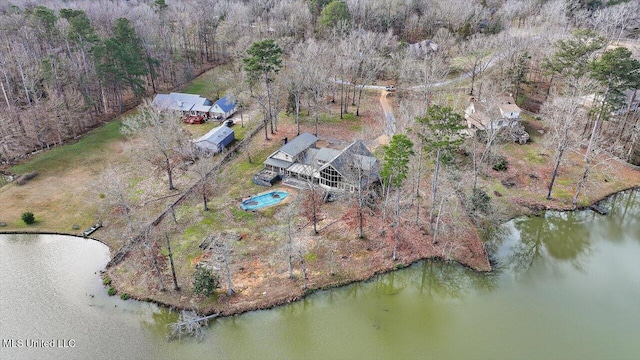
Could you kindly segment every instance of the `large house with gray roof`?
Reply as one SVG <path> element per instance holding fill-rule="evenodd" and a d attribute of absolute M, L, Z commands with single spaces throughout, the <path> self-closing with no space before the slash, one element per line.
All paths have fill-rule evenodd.
<path fill-rule="evenodd" d="M 317 137 L 308 133 L 303 133 L 284 145 L 265 160 L 265 169 L 286 178 L 292 178 L 311 182 L 329 190 L 343 190 L 352 192 L 363 186 L 368 185 L 378 180 L 378 165 L 377 160 L 361 141 L 355 141 L 342 150 L 316 147 Z"/>
<path fill-rule="evenodd" d="M 212 117 L 223 120 L 234 114 L 237 110 L 236 103 L 228 97 L 224 97 L 215 102 L 196 94 L 174 93 L 167 94 L 157 94 L 152 102 L 152 106 L 162 109 L 181 112 L 186 115 Z"/>
<path fill-rule="evenodd" d="M 166 110 L 178 111 L 188 115 L 208 115 L 209 112 L 213 103 L 212 101 L 199 95 L 192 94 L 178 93 L 173 93 L 167 94 L 157 94 L 152 102 L 152 106 Z"/>

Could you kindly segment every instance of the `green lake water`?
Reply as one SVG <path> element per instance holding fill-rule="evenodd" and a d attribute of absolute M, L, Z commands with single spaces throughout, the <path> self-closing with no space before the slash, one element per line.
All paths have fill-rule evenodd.
<path fill-rule="evenodd" d="M 316 293 L 292 305 L 212 321 L 204 341 L 186 340 L 166 342 L 166 324 L 176 320 L 177 314 L 154 305 L 107 296 L 98 274 L 109 259 L 108 249 L 98 242 L 71 237 L 40 235 L 0 235 L 0 359 L 378 359 L 640 359 L 640 191 L 620 193 L 604 204 L 611 214 L 603 217 L 591 211 L 547 212 L 545 216 L 515 219 L 504 225 L 504 232 L 487 244 L 498 264 L 491 274 L 479 274 L 454 264 L 432 261 L 420 262 L 409 268 L 378 277 L 372 281 Z M 34 340 L 55 341 L 56 348 L 30 347 Z M 23 346 L 12 346 L 8 340 L 22 340 Z"/>

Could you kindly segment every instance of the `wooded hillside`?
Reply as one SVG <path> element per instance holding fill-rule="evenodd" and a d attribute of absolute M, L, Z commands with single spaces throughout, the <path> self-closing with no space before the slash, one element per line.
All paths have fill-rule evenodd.
<path fill-rule="evenodd" d="M 240 63 L 251 43 L 268 38 L 275 39 L 284 51 L 286 62 L 283 74 L 274 88 L 275 110 L 304 102 L 311 111 L 320 112 L 322 101 L 329 96 L 335 100 L 339 95 L 345 112 L 352 106 L 359 111 L 358 85 L 384 80 L 400 85 L 435 82 L 466 73 L 471 75 L 470 93 L 488 90 L 490 83 L 498 91 L 509 91 L 519 97 L 528 83 L 550 82 L 552 77 L 538 66 L 553 51 L 552 42 L 569 35 L 574 28 L 588 28 L 603 36 L 608 43 L 621 39 L 638 37 L 639 1 L 561 0 L 435 0 L 427 1 L 405 0 L 381 1 L 277 0 L 267 1 L 201 0 L 179 1 L 162 0 L 32 1 L 11 0 L 0 5 L 0 163 L 5 163 L 32 151 L 50 146 L 78 136 L 138 103 L 146 95 L 180 86 L 214 64 L 232 63 L 228 77 L 217 80 L 240 100 L 264 102 L 259 94 L 244 88 L 244 74 Z M 437 44 L 438 52 L 418 51 L 408 45 L 426 41 Z M 489 66 L 499 62 L 491 80 L 475 84 Z M 430 90 L 420 89 L 428 102 Z M 347 80 L 349 84 L 336 85 L 336 79 Z"/>

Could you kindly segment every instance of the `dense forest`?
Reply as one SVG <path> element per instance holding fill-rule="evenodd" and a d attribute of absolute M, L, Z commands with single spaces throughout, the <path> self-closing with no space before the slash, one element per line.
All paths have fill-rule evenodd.
<path fill-rule="evenodd" d="M 639 38 L 640 1 L 560 0 L 267 0 L 141 0 L 11 1 L 0 3 L 0 163 L 8 163 L 32 151 L 55 145 L 77 137 L 137 104 L 146 96 L 178 87 L 213 66 L 229 64 L 229 77 L 218 80 L 241 102 L 264 102 L 253 88 L 258 85 L 241 65 L 252 43 L 274 38 L 284 53 L 284 65 L 273 85 L 274 109 L 262 113 L 269 118 L 279 109 L 304 107 L 318 114 L 326 97 L 339 98 L 345 112 L 357 112 L 363 84 L 388 80 L 399 86 L 431 83 L 467 73 L 471 80 L 469 93 L 480 97 L 509 90 L 523 104 L 534 85 L 544 84 L 548 96 L 567 98 L 589 93 L 601 93 L 600 114 L 581 124 L 584 139 L 622 105 L 623 91 L 638 88 L 638 76 L 634 77 L 634 54 L 619 51 L 608 59 L 612 62 L 631 61 L 627 78 L 614 82 L 605 62 L 579 68 L 616 41 Z M 638 111 L 631 115 L 617 116 L 616 125 L 607 127 L 620 148 L 617 155 L 630 158 L 639 139 Z M 436 44 L 438 51 L 427 51 L 415 44 Z M 557 109 L 543 108 L 549 114 L 569 111 L 558 104 Z M 428 102 L 431 98 L 429 87 L 423 87 L 421 95 Z M 574 29 L 589 31 L 577 36 Z M 592 83 L 582 86 L 587 77 Z"/>

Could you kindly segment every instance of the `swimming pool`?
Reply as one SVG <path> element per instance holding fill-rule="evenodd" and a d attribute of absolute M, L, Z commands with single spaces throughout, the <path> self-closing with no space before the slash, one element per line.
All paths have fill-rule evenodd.
<path fill-rule="evenodd" d="M 274 205 L 279 203 L 291 194 L 283 191 L 277 190 L 266 193 L 254 196 L 241 202 L 241 208 L 246 211 L 253 210 L 257 210 L 266 207 Z"/>

